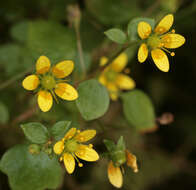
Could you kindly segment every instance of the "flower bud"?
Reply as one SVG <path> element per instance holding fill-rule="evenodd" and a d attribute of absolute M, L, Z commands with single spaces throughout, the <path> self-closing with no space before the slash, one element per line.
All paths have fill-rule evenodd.
<path fill-rule="evenodd" d="M 41 149 L 40 150 L 40 146 L 36 144 L 31 144 L 28 148 L 28 149 L 31 154 L 39 154 Z"/>

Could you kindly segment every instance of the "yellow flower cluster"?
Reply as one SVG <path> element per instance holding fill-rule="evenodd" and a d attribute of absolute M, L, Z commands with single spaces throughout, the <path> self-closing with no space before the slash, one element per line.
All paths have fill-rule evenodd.
<path fill-rule="evenodd" d="M 37 97 L 38 104 L 40 108 L 43 112 L 46 112 L 50 110 L 52 106 L 53 102 L 53 96 L 57 101 L 56 95 L 65 100 L 70 100 L 68 101 L 74 100 L 78 98 L 78 94 L 75 88 L 70 85 L 69 84 L 64 82 L 63 78 L 67 77 L 72 72 L 74 68 L 74 64 L 73 62 L 69 60 L 63 61 L 59 63 L 52 67 L 51 66 L 50 60 L 45 56 L 40 56 L 36 63 L 36 74 L 33 74 L 28 76 L 24 79 L 22 83 L 23 87 L 27 90 L 37 90 L 38 92 L 37 91 L 38 99 Z"/>
<path fill-rule="evenodd" d="M 173 24 L 174 18 L 172 14 L 169 14 L 164 17 L 158 24 L 155 28 L 153 32 L 151 26 L 146 22 L 140 22 L 138 25 L 138 34 L 139 36 L 142 40 L 143 41 L 138 51 L 138 60 L 141 64 L 142 63 L 146 60 L 148 56 L 148 53 L 150 50 L 151 56 L 155 64 L 160 70 L 164 72 L 168 72 L 169 70 L 169 61 L 167 56 L 164 52 L 164 51 L 168 52 L 172 57 L 176 54 L 166 49 L 173 49 L 177 48 L 181 46 L 185 43 L 185 38 L 181 35 L 177 34 L 176 35 L 174 29 L 170 32 L 168 32 Z"/>
<path fill-rule="evenodd" d="M 88 141 L 93 138 L 96 134 L 96 131 L 94 130 L 86 130 L 82 132 L 81 132 L 75 128 L 71 128 L 66 134 L 63 139 L 62 139 L 55 144 L 53 149 L 54 149 L 55 154 L 60 155 L 60 160 L 62 161 L 63 159 L 66 170 L 69 174 L 73 173 L 73 172 L 75 168 L 75 159 L 78 163 L 79 167 L 81 167 L 84 165 L 83 164 L 79 162 L 78 158 L 79 158 L 86 161 L 97 161 L 99 158 L 99 156 L 96 151 L 92 148 L 92 144 L 87 145 L 81 144 Z"/>
<path fill-rule="evenodd" d="M 125 68 L 128 62 L 128 58 L 126 54 L 124 53 L 122 53 L 109 65 L 105 68 L 99 77 L 99 82 L 105 86 L 108 90 L 110 94 L 111 99 L 113 100 L 117 100 L 119 95 L 119 91 L 122 90 L 129 90 L 134 88 L 135 87 L 135 83 L 134 80 L 127 75 L 121 73 Z M 100 61 L 100 66 L 105 66 L 103 65 L 107 64 L 108 60 L 106 57 L 102 57 Z"/>

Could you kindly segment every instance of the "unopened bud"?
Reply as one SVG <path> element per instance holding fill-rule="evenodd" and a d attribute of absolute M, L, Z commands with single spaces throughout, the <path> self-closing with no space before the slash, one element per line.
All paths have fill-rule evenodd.
<path fill-rule="evenodd" d="M 36 144 L 31 144 L 28 149 L 31 154 L 39 154 L 41 149 L 40 150 L 40 146 Z"/>
<path fill-rule="evenodd" d="M 67 16 L 69 22 L 71 26 L 74 25 L 78 27 L 80 23 L 81 15 L 81 13 L 78 5 L 69 5 L 67 8 L 68 16 L 68 18 Z"/>

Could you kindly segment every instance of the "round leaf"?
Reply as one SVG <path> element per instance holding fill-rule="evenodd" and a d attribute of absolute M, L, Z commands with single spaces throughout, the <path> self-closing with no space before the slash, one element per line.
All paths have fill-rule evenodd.
<path fill-rule="evenodd" d="M 62 176 L 63 172 L 59 163 L 56 158 L 49 158 L 48 155 L 42 152 L 38 155 L 31 155 L 28 151 L 28 146 L 26 145 L 17 145 L 6 152 L 3 156 L 0 162 L 0 170 L 3 172 L 8 175 L 9 183 L 12 190 L 36 190 L 55 189 L 59 186 L 62 180 Z"/>
<path fill-rule="evenodd" d="M 21 125 L 21 129 L 22 128 L 25 135 L 27 139 L 31 141 L 33 143 L 42 144 L 47 142 L 49 137 L 49 134 L 47 128 L 40 123 L 32 122 L 33 123 L 29 123 Z"/>
<path fill-rule="evenodd" d="M 105 87 L 98 82 L 97 80 L 93 79 L 81 83 L 78 88 L 79 96 L 80 97 L 76 100 L 76 104 L 80 112 L 85 120 L 92 120 L 101 117 L 107 111 L 109 104 L 109 96 L 107 91 Z"/>
<path fill-rule="evenodd" d="M 54 140 L 58 140 L 57 141 L 63 138 L 66 133 L 70 128 L 71 122 L 69 121 L 60 121 L 56 123 L 55 123 L 51 129 L 50 131 L 52 136 L 56 139 Z"/>
<path fill-rule="evenodd" d="M 153 106 L 151 101 L 147 95 L 143 92 L 137 89 L 130 92 L 126 93 L 122 96 L 123 102 L 123 110 L 126 118 L 131 125 L 135 127 L 139 130 L 143 130 L 153 128 L 155 125 L 155 115 Z"/>
<path fill-rule="evenodd" d="M 122 30 L 115 28 L 111 29 L 110 29 L 104 32 L 105 35 L 111 40 L 115 42 L 120 44 L 124 44 L 126 41 L 126 35 Z"/>

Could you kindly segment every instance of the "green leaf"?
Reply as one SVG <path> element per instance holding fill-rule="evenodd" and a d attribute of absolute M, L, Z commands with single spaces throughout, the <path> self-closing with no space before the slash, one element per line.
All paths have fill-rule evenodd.
<path fill-rule="evenodd" d="M 100 117 L 104 115 L 108 108 L 109 104 L 109 96 L 106 88 L 97 81 L 98 80 L 93 79 L 92 80 L 88 80 L 84 82 L 80 83 L 79 88 L 78 86 L 79 97 L 76 101 L 76 104 L 81 114 L 85 120 L 92 120 Z"/>
<path fill-rule="evenodd" d="M 0 123 L 3 124 L 7 123 L 7 122 L 9 119 L 9 113 L 7 107 L 5 106 L 6 105 L 1 102 L 0 103 Z"/>
<path fill-rule="evenodd" d="M 130 21 L 128 25 L 128 37 L 130 41 L 135 41 L 140 39 L 138 35 L 137 29 L 138 27 L 139 22 L 141 22 L 141 21 L 149 23 L 151 26 L 153 31 L 155 24 L 155 20 L 150 18 L 146 18 L 138 17 L 139 18 L 135 18 Z"/>
<path fill-rule="evenodd" d="M 56 63 L 65 59 L 73 59 L 76 55 L 76 43 L 75 34 L 73 30 L 68 28 L 69 27 L 65 27 L 57 22 L 49 21 L 40 20 L 36 21 L 28 21 L 19 23 L 13 26 L 11 33 L 13 38 L 23 43 L 27 46 L 28 49 L 30 49 L 35 58 L 41 55 L 45 55 L 49 57 L 50 58 L 52 62 Z"/>
<path fill-rule="evenodd" d="M 111 28 L 113 29 L 110 29 L 104 32 L 105 35 L 111 40 L 115 42 L 120 44 L 124 44 L 125 43 L 127 38 L 125 33 L 121 30 L 116 28 Z"/>
<path fill-rule="evenodd" d="M 53 189 L 57 189 L 60 184 L 61 184 L 62 180 L 62 176 L 63 172 L 59 163 L 56 158 L 54 158 L 50 159 L 47 154 L 46 154 L 42 152 L 38 155 L 31 155 L 28 151 L 28 145 L 16 145 L 16 146 L 7 151 L 3 156 L 0 162 L 0 170 L 4 173 L 8 175 L 9 183 L 12 190 L 38 190 Z"/>
<path fill-rule="evenodd" d="M 123 137 L 124 136 L 121 136 L 118 141 L 117 144 L 117 149 L 119 150 L 123 150 L 124 152 L 126 148 L 125 143 Z"/>
<path fill-rule="evenodd" d="M 21 128 L 22 128 L 25 135 L 27 139 L 33 143 L 42 144 L 47 142 L 49 137 L 49 134 L 47 128 L 40 123 L 34 122 L 31 123 L 23 124 L 22 123 Z"/>
<path fill-rule="evenodd" d="M 54 139 L 58 141 L 62 139 L 68 130 L 70 129 L 71 121 L 60 121 L 56 123 L 55 123 L 51 129 L 50 130 L 51 134 L 54 138 Z"/>
<path fill-rule="evenodd" d="M 114 142 L 110 140 L 104 139 L 104 143 L 108 151 L 111 152 L 115 150 L 116 148 L 116 146 Z"/>
<path fill-rule="evenodd" d="M 143 92 L 137 89 L 122 95 L 123 105 L 123 109 L 125 116 L 129 123 L 135 127 L 137 128 L 135 129 L 142 130 L 149 129 L 155 127 L 155 115 L 153 106 L 151 101 L 147 95 Z"/>

